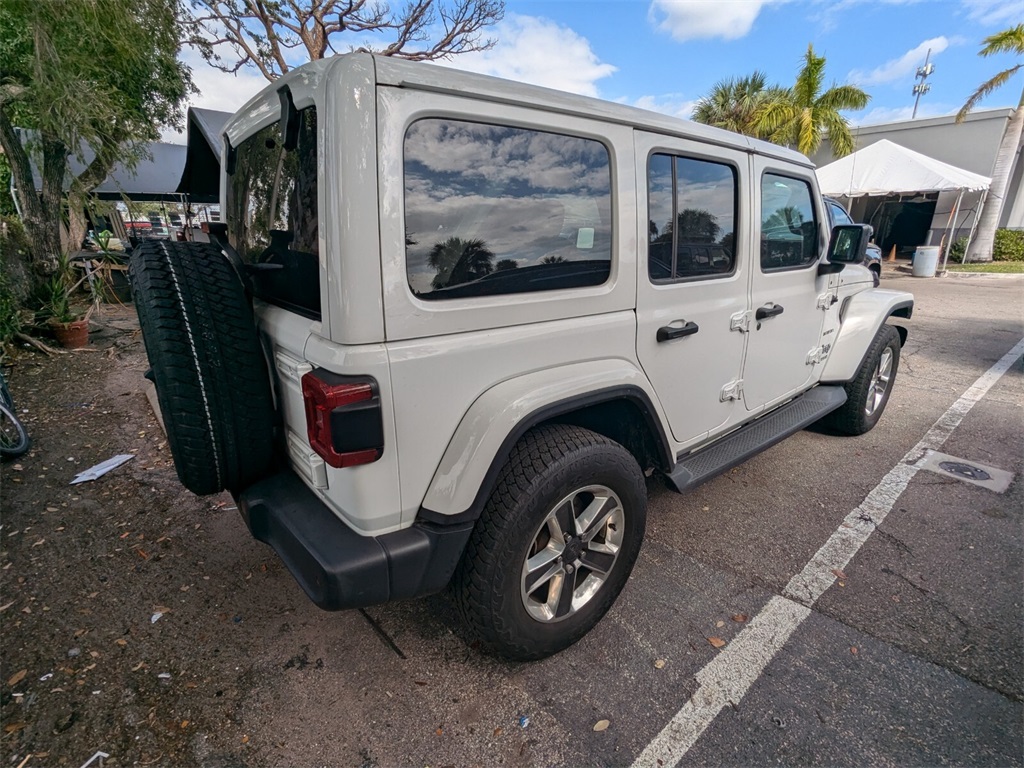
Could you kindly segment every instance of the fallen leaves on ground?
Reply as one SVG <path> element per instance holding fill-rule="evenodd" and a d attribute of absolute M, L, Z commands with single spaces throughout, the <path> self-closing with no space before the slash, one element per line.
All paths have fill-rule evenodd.
<path fill-rule="evenodd" d="M 665 667 L 666 663 L 665 659 L 656 659 L 654 662 L 654 667 L 657 669 L 661 669 Z"/>
<path fill-rule="evenodd" d="M 606 730 L 610 725 L 610 721 L 606 719 L 602 719 L 595 723 L 592 729 L 596 732 L 601 732 Z"/>
<path fill-rule="evenodd" d="M 731 616 L 732 621 L 741 623 L 746 622 L 749 618 L 747 614 L 743 613 L 739 613 Z"/>
<path fill-rule="evenodd" d="M 24 679 L 27 674 L 27 669 L 22 669 L 10 677 L 7 682 L 9 686 L 15 686 Z"/>
<path fill-rule="evenodd" d="M 717 649 L 724 647 L 728 643 L 721 638 L 717 637 L 708 637 L 707 639 L 710 644 Z"/>

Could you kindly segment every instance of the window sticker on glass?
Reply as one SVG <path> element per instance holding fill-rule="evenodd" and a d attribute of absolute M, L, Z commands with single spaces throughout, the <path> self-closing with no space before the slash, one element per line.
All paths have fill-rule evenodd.
<path fill-rule="evenodd" d="M 611 181 L 609 151 L 598 141 L 532 130 L 443 119 L 425 119 L 412 124 L 405 137 L 405 206 L 407 278 L 413 294 L 427 300 L 507 294 L 600 285 L 609 278 L 611 255 Z"/>

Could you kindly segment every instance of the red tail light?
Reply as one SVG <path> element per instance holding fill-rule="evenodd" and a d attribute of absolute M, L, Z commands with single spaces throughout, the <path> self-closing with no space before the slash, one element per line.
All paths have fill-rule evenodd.
<path fill-rule="evenodd" d="M 313 450 L 331 466 L 338 468 L 370 463 L 381 457 L 383 449 L 383 430 L 380 399 L 376 382 L 372 378 L 341 376 L 322 369 L 317 369 L 304 375 L 301 381 L 306 417 L 308 439 Z"/>

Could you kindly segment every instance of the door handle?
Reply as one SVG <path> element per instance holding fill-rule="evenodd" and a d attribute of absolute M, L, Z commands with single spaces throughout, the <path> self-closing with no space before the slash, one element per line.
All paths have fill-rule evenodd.
<path fill-rule="evenodd" d="M 759 321 L 779 315 L 780 315 L 785 311 L 782 305 L 774 304 L 759 307 L 755 313 L 755 319 Z"/>
<path fill-rule="evenodd" d="M 658 329 L 657 334 L 657 342 L 663 342 L 696 334 L 699 330 L 699 326 L 693 322 L 688 322 L 683 325 L 678 327 L 669 325 L 664 326 Z"/>

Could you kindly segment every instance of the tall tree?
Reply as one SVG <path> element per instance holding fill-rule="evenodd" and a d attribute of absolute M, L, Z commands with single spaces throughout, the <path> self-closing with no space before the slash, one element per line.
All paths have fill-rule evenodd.
<path fill-rule="evenodd" d="M 711 91 L 699 100 L 692 115 L 694 121 L 751 136 L 761 137 L 756 124 L 757 112 L 772 90 L 767 86 L 766 75 L 762 72 L 756 71 L 749 76 L 719 81 L 713 86 Z"/>
<path fill-rule="evenodd" d="M 833 85 L 824 91 L 826 58 L 814 53 L 813 46 L 809 45 L 794 85 L 790 88 L 775 90 L 759 109 L 755 123 L 758 131 L 774 142 L 793 146 L 803 154 L 810 154 L 817 150 L 826 134 L 834 155 L 839 158 L 854 151 L 854 141 L 848 122 L 840 112 L 864 108 L 870 99 L 869 95 L 855 85 Z"/>
<path fill-rule="evenodd" d="M 230 73 L 247 66 L 255 67 L 271 82 L 299 63 L 353 50 L 365 51 L 414 60 L 444 59 L 456 54 L 490 49 L 495 40 L 481 37 L 484 30 L 502 19 L 504 14 L 504 0 L 411 0 L 397 13 L 387 3 L 376 0 L 191 0 L 196 28 L 189 41 L 211 65 Z"/>
<path fill-rule="evenodd" d="M 1024 88 L 1021 97 L 1005 128 L 997 153 L 992 175 L 992 180 L 980 215 L 976 232 L 964 261 L 992 261 L 994 240 L 1015 158 L 1024 138 Z M 1009 53 L 1024 56 L 1024 24 L 1020 24 L 986 38 L 979 55 L 986 57 L 999 53 Z M 959 124 L 981 100 L 1002 86 L 1024 67 L 1024 63 L 1019 62 L 1013 66 L 999 72 L 977 88 L 957 114 L 956 120 Z"/>
<path fill-rule="evenodd" d="M 64 196 L 67 191 L 70 212 L 81 209 L 89 192 L 105 178 L 117 162 L 131 166 L 145 154 L 145 143 L 158 139 L 160 125 L 180 125 L 182 118 L 181 102 L 192 87 L 189 70 L 179 62 L 178 0 L 65 0 L 58 2 L 31 0 L 4 0 L 0 5 L 0 61 L 4 61 L 0 83 L 0 142 L 10 164 L 25 227 L 33 244 L 33 263 L 41 273 L 55 270 L 60 252 Z M 30 159 L 34 159 L 41 171 L 41 194 L 37 194 Z M 74 155 L 87 167 L 72 177 L 68 161 Z M 14 125 L 32 130 L 24 144 Z"/>
<path fill-rule="evenodd" d="M 483 240 L 477 239 L 464 240 L 458 237 L 451 237 L 434 245 L 428 255 L 428 264 L 437 271 L 432 281 L 432 288 L 439 289 L 459 285 L 484 277 L 494 271 L 494 254 Z"/>

